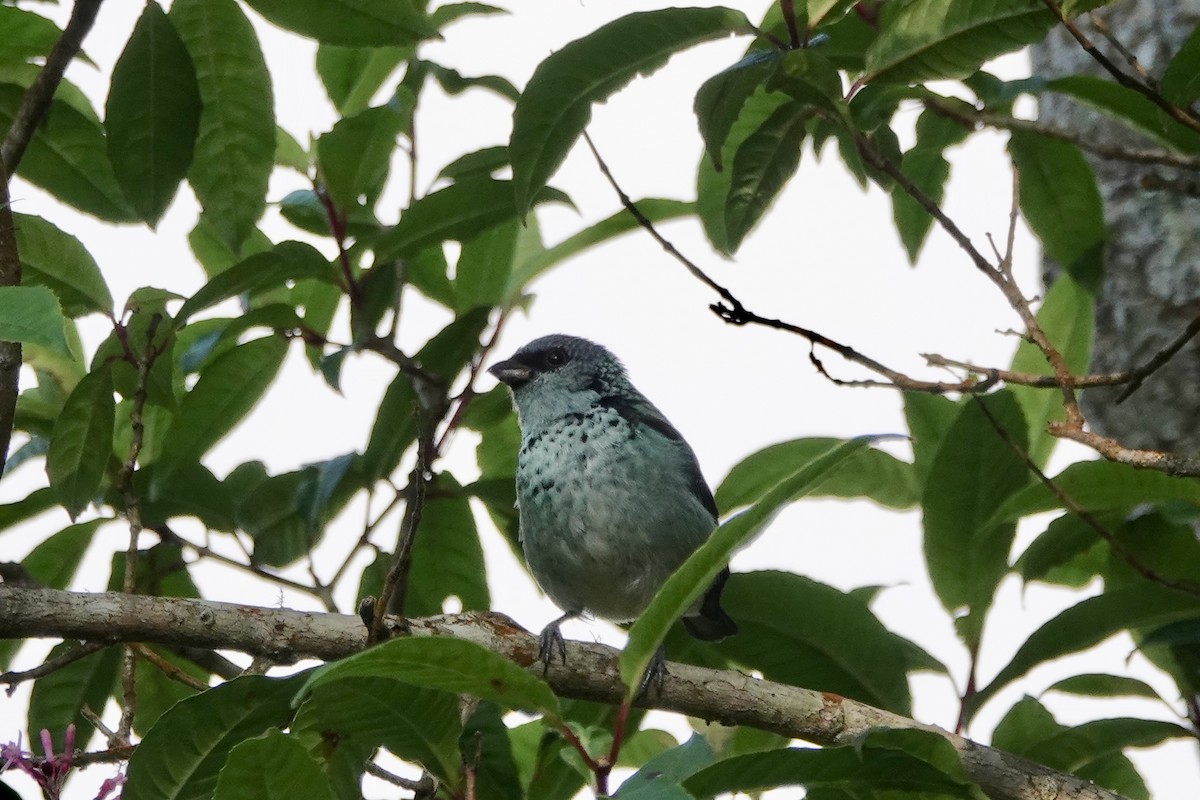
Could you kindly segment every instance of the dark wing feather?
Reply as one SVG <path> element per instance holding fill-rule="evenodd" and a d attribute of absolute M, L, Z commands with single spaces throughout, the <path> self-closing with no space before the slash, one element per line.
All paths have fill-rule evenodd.
<path fill-rule="evenodd" d="M 651 429 L 668 439 L 675 441 L 682 447 L 688 456 L 689 486 L 693 493 L 711 515 L 715 523 L 719 515 L 712 493 L 703 476 L 694 452 L 676 428 L 644 397 L 621 394 L 607 394 L 599 397 L 598 404 L 603 407 L 611 408 L 632 425 L 640 425 Z"/>

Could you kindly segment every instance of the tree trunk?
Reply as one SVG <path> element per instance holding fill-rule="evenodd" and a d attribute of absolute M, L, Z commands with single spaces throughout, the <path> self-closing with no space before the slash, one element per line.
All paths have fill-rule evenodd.
<path fill-rule="evenodd" d="M 1200 198 L 1140 188 L 1148 167 L 1088 157 L 1096 173 L 1110 232 L 1102 290 L 1097 300 L 1092 372 L 1122 371 L 1145 362 L 1179 334 L 1200 311 Z M 1200 453 L 1200 341 L 1193 340 L 1129 399 L 1117 406 L 1114 401 L 1121 389 L 1091 389 L 1083 394 L 1083 405 L 1090 427 L 1129 446 L 1191 454 Z M 1152 75 L 1159 77 L 1170 59 L 1200 20 L 1200 0 L 1122 0 L 1097 12 L 1118 39 Z M 1062 128 L 1091 132 L 1094 137 L 1110 143 L 1144 147 L 1148 143 L 1137 134 L 1061 97 L 1050 93 L 1042 98 L 1038 115 Z M 1082 73 L 1104 75 L 1102 69 L 1061 26 L 1041 44 L 1032 48 L 1033 74 L 1048 77 Z M 1076 22 L 1114 62 L 1125 68 L 1127 61 L 1096 32 L 1085 15 Z M 1165 178 L 1177 177 L 1169 169 L 1149 168 Z"/>

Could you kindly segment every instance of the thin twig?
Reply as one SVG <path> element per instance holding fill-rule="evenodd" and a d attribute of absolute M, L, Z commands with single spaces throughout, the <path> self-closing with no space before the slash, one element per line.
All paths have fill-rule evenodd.
<path fill-rule="evenodd" d="M 100 715 L 93 710 L 88 703 L 84 703 L 80 708 L 80 714 L 102 734 L 105 738 L 110 747 L 119 746 L 122 744 L 128 744 L 127 739 L 123 740 L 119 737 L 118 733 L 109 728 L 104 722 Z"/>
<path fill-rule="evenodd" d="M 418 411 L 418 447 L 416 463 L 411 473 L 407 492 L 405 513 L 400 526 L 396 552 L 384 582 L 380 597 L 375 608 L 371 631 L 371 641 L 379 641 L 386 629 L 384 619 L 386 613 L 402 615 L 406 596 L 413 544 L 421 521 L 425 496 L 431 444 L 429 434 L 424 431 L 423 412 Z"/>
<path fill-rule="evenodd" d="M 1156 90 L 1158 89 L 1158 82 L 1153 76 L 1140 62 L 1134 53 L 1125 46 L 1116 36 L 1107 23 L 1096 11 L 1089 12 L 1089 20 L 1095 29 L 1122 57 L 1130 68 L 1150 87 Z"/>
<path fill-rule="evenodd" d="M 1180 335 L 1169 345 L 1150 359 L 1146 364 L 1130 372 L 1129 384 L 1117 398 L 1115 402 L 1120 404 L 1140 388 L 1146 378 L 1165 364 L 1180 350 L 1200 332 L 1200 315 L 1197 315 Z"/>
<path fill-rule="evenodd" d="M 1107 543 L 1118 557 L 1145 579 L 1190 597 L 1200 598 L 1200 585 L 1168 578 L 1143 563 L 1110 531 L 1089 511 L 1078 503 L 1039 468 L 990 411 L 982 397 L 972 396 L 974 400 L 991 426 L 1013 453 L 1019 457 L 1026 467 L 1058 501 L 1065 508 L 1083 522 Z"/>
<path fill-rule="evenodd" d="M 6 695 L 11 697 L 17 685 L 28 680 L 34 680 L 50 674 L 92 654 L 112 646 L 111 642 L 93 640 L 80 643 L 74 648 L 29 670 L 5 672 L 0 675 L 0 684 L 7 684 Z"/>
<path fill-rule="evenodd" d="M 939 97 L 927 96 L 923 101 L 925 108 L 955 121 L 972 130 L 980 126 L 1015 132 L 1031 133 L 1069 143 L 1100 158 L 1133 163 L 1167 166 L 1191 170 L 1200 170 L 1200 155 L 1181 153 L 1159 149 L 1141 149 L 1109 144 L 1103 140 L 1074 131 L 1059 128 L 1041 121 L 1030 120 L 975 109 L 963 103 L 950 101 Z"/>
<path fill-rule="evenodd" d="M 506 322 L 509 317 L 510 307 L 504 306 L 499 312 L 491 334 L 488 339 L 476 353 L 470 365 L 467 384 L 456 400 L 455 408 L 433 448 L 434 460 L 442 455 L 449 440 L 458 427 L 470 403 L 476 395 L 474 384 L 488 357 L 497 342 Z"/>
<path fill-rule="evenodd" d="M 134 478 L 144 439 L 143 414 L 148 395 L 148 376 L 156 358 L 155 337 L 163 315 L 156 313 L 150 317 L 143 349 L 138 355 L 136 389 L 132 400 L 130 414 L 131 438 L 127 456 L 116 481 L 124 503 L 124 513 L 129 524 L 129 536 L 126 554 L 122 588 L 125 593 L 133 593 L 135 589 L 136 566 L 138 559 L 138 541 L 143 528 L 140 499 L 134 487 Z M 132 647 L 128 645 L 123 651 L 121 677 L 122 689 L 121 716 L 116 735 L 115 742 L 128 742 L 137 706 L 136 683 L 136 660 Z"/>
<path fill-rule="evenodd" d="M 346 234 L 346 214 L 336 208 L 326 188 L 314 179 L 313 184 L 314 192 L 325 211 L 327 224 L 338 251 L 338 261 L 346 291 L 353 310 L 357 311 L 361 303 L 361 288 L 354 275 L 348 252 L 345 246 Z"/>
<path fill-rule="evenodd" d="M 1044 3 L 1085 51 L 1121 85 L 1142 95 L 1165 112 L 1170 118 L 1196 132 L 1200 132 L 1200 118 L 1186 109 L 1182 109 L 1170 102 L 1154 88 L 1123 71 L 1098 49 L 1092 41 L 1066 15 L 1056 0 L 1043 0 Z"/>
<path fill-rule="evenodd" d="M 0 476 L 4 475 L 15 418 L 15 413 L 19 391 L 19 383 L 22 361 L 22 344 L 16 341 L 0 341 Z M 2 157 L 0 159 L 0 287 L 15 287 L 21 285 L 22 270 L 11 208 L 7 175 Z"/>
<path fill-rule="evenodd" d="M 130 644 L 130 649 L 157 668 L 167 677 L 199 692 L 203 692 L 209 688 L 209 684 L 188 673 L 169 661 L 153 650 L 140 643 Z"/>
<path fill-rule="evenodd" d="M 92 27 L 103 0 L 76 0 L 70 18 L 46 59 L 45 64 L 32 84 L 24 94 L 13 121 L 0 147 L 0 162 L 6 170 L 5 177 L 10 177 L 16 170 L 29 143 L 38 127 L 44 120 L 66 67 L 81 49 L 83 40 Z"/>
<path fill-rule="evenodd" d="M 785 22 L 789 37 L 790 49 L 798 49 L 801 45 L 801 37 L 798 29 L 795 6 L 795 0 L 778 0 L 782 16 Z"/>
<path fill-rule="evenodd" d="M 185 539 L 168 526 L 161 525 L 152 528 L 162 539 L 194 552 L 199 557 L 209 559 L 257 576 L 279 585 L 320 599 L 321 595 L 320 591 L 308 585 L 272 573 L 252 563 L 241 562 L 213 550 L 206 546 L 193 543 Z"/>
<path fill-rule="evenodd" d="M 420 779 L 416 780 L 408 779 L 393 773 L 381 767 L 373 761 L 366 761 L 365 766 L 366 773 L 399 787 L 407 790 L 416 792 L 419 797 L 423 791 L 428 795 L 436 788 L 436 782 L 428 773 L 424 773 Z"/>

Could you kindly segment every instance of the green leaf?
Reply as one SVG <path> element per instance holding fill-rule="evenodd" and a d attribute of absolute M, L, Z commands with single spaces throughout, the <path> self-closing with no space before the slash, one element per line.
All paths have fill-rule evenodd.
<path fill-rule="evenodd" d="M 474 177 L 489 177 L 499 170 L 509 165 L 507 147 L 502 145 L 497 145 L 480 149 L 463 155 L 448 164 L 440 170 L 437 177 L 453 181 Z"/>
<path fill-rule="evenodd" d="M 210 281 L 183 304 L 176 317 L 176 325 L 181 328 L 193 314 L 231 297 L 244 293 L 259 292 L 271 287 L 280 287 L 288 282 L 304 278 L 316 278 L 335 285 L 339 279 L 328 261 L 312 246 L 301 242 L 287 241 L 275 246 L 269 251 L 253 254 L 215 275 Z"/>
<path fill-rule="evenodd" d="M 316 58 L 316 68 L 327 94 L 342 117 L 350 116 L 366 109 L 372 98 L 401 64 L 412 56 L 414 48 L 410 45 L 362 48 L 352 48 L 321 44 L 318 48 Z"/>
<path fill-rule="evenodd" d="M 52 488 L 73 520 L 96 496 L 111 457 L 115 417 L 115 405 L 111 370 L 102 367 L 81 379 L 69 396 L 54 426 L 54 430 L 46 460 L 46 469 Z"/>
<path fill-rule="evenodd" d="M 373 483 L 391 474 L 399 462 L 402 455 L 415 440 L 417 432 L 416 420 L 417 400 L 410 377 L 401 371 L 388 388 L 379 406 L 368 444 L 363 454 L 363 469 L 368 483 Z M 478 347 L 480 335 L 487 322 L 488 309 L 476 309 L 456 319 L 429 341 L 415 357 L 416 361 L 442 378 L 448 387 L 467 363 Z"/>
<path fill-rule="evenodd" d="M 413 0 L 247 0 L 248 4 L 269 21 L 280 27 L 317 40 L 326 44 L 349 46 L 384 46 L 405 44 L 437 36 L 437 30 Z"/>
<path fill-rule="evenodd" d="M 382 745 L 399 758 L 419 763 L 443 781 L 456 784 L 461 763 L 458 742 L 462 728 L 457 697 L 449 692 L 415 686 L 393 678 L 381 677 L 363 677 L 336 680 L 319 687 L 303 702 L 291 729 L 311 742 L 333 741 L 337 747 L 364 745 L 372 748 Z"/>
<path fill-rule="evenodd" d="M 1179 108 L 1186 108 L 1200 98 L 1200 25 L 1191 34 L 1171 60 L 1163 74 L 1160 87 L 1164 97 Z"/>
<path fill-rule="evenodd" d="M 385 678 L 461 694 L 469 694 L 498 704 L 505 708 L 537 711 L 551 721 L 559 720 L 560 713 L 558 700 L 547 684 L 507 659 L 472 642 L 458 639 L 405 637 L 393 639 L 342 660 L 317 669 L 300 691 L 299 697 L 322 686 L 348 678 Z"/>
<path fill-rule="evenodd" d="M 428 488 L 429 496 L 422 509 L 422 514 L 411 554 L 412 564 L 404 613 L 410 616 L 429 616 L 445 613 L 444 602 L 451 597 L 458 597 L 463 611 L 490 609 L 490 602 L 482 548 L 468 497 L 449 474 L 440 474 Z"/>
<path fill-rule="evenodd" d="M 34 683 L 30 698 L 27 725 L 29 742 L 39 741 L 41 729 L 46 729 L 51 733 L 55 752 L 62 752 L 66 727 L 73 723 L 77 730 L 77 743 L 86 743 L 95 729 L 80 711 L 85 704 L 94 709 L 103 708 L 116 681 L 120 659 L 120 648 L 110 647 L 80 659 L 37 679 Z M 46 661 L 52 660 L 72 651 L 80 645 L 75 642 L 62 642 L 51 649 Z"/>
<path fill-rule="evenodd" d="M 668 580 L 630 630 L 628 642 L 620 658 L 620 673 L 631 697 L 635 693 L 651 659 L 672 624 L 684 613 L 727 563 L 734 549 L 760 532 L 783 506 L 818 488 L 836 469 L 867 447 L 876 437 L 864 436 L 836 444 L 824 454 L 806 463 L 782 480 L 749 509 L 725 521 L 711 535 Z"/>
<path fill-rule="evenodd" d="M 9 5 L 1 5 L 0 10 L 0 30 L 5 31 L 5 36 L 0 41 L 0 64 L 24 64 L 32 59 L 47 56 L 63 32 L 51 20 L 39 14 Z"/>
<path fill-rule="evenodd" d="M 287 678 L 273 678 L 257 675 L 242 676 L 179 702 L 161 717 L 156 725 L 148 731 L 129 761 L 126 782 L 121 793 L 124 800 L 206 800 L 212 797 L 218 782 L 218 776 L 231 750 L 245 740 L 286 724 L 292 715 L 290 700 L 309 675 L 306 671 Z"/>
<path fill-rule="evenodd" d="M 253 557 L 255 562 L 275 567 L 284 567 L 294 562 L 310 550 L 315 541 L 301 508 L 301 495 L 314 476 L 307 470 L 297 470 L 268 477 L 256 485 L 238 504 L 236 520 L 238 528 L 246 532 L 254 540 Z"/>
<path fill-rule="evenodd" d="M 752 52 L 740 61 L 709 79 L 700 87 L 695 97 L 693 108 L 707 153 L 717 171 L 723 170 L 722 148 L 746 101 L 777 70 L 783 54 L 775 50 L 758 50 Z"/>
<path fill-rule="evenodd" d="M 270 250 L 274 244 L 256 228 L 240 249 L 240 257 L 221 237 L 205 216 L 201 214 L 195 226 L 188 234 L 188 244 L 207 276 L 211 278 L 237 263 L 241 258 Z"/>
<path fill-rule="evenodd" d="M 69 358 L 71 355 L 65 332 L 66 321 L 59 306 L 58 300 L 47 288 L 40 286 L 26 287 L 4 286 L 0 288 L 0 341 L 21 342 L 42 346 Z"/>
<path fill-rule="evenodd" d="M 1023 461 L 1002 438 L 979 406 L 980 402 L 1022 451 L 1026 446 L 1026 428 L 1020 409 L 1012 395 L 1004 390 L 964 404 L 953 426 L 948 431 L 929 471 L 923 500 L 924 546 L 926 561 L 934 589 L 946 609 L 952 612 L 965 607 L 970 615 L 960 633 L 970 648 L 977 646 L 984 615 L 990 605 L 995 588 L 1008 569 L 1008 557 L 1016 525 L 991 521 L 996 510 L 1005 500 L 1032 480 Z"/>
<path fill-rule="evenodd" d="M 1200 134 L 1168 117 L 1148 98 L 1136 90 L 1122 86 L 1112 80 L 1083 75 L 1073 75 L 1049 81 L 1044 90 L 1062 93 L 1115 119 L 1136 131 L 1151 137 L 1167 147 L 1189 153 L 1200 152 Z"/>
<path fill-rule="evenodd" d="M 624 209 L 551 247 L 533 254 L 519 261 L 513 268 L 505 294 L 507 298 L 513 298 L 534 279 L 573 256 L 603 242 L 641 228 L 636 219 Z M 645 217 L 655 224 L 685 217 L 695 212 L 695 204 L 669 199 L 646 198 L 636 201 L 636 206 Z"/>
<path fill-rule="evenodd" d="M 114 68 L 106 108 L 107 145 L 114 172 L 126 196 L 143 220 L 155 227 L 170 203 L 191 162 L 200 117 L 201 101 L 194 68 L 187 50 L 171 22 L 156 2 L 148 2 Z"/>
<path fill-rule="evenodd" d="M 739 144 L 734 155 L 729 180 L 729 190 L 724 202 L 724 228 L 727 238 L 727 255 L 735 252 L 798 168 L 809 112 L 798 104 L 790 103 L 778 108 Z"/>
<path fill-rule="evenodd" d="M 1088 697 L 1141 697 L 1154 700 L 1161 700 L 1160 696 L 1153 688 L 1143 681 L 1132 677 L 1093 673 L 1088 673 L 1069 677 L 1058 681 L 1050 686 L 1045 691 L 1052 691 Z"/>
<path fill-rule="evenodd" d="M 141 737 L 156 724 L 159 718 L 178 702 L 199 693 L 196 689 L 169 676 L 158 667 L 142 659 L 138 659 L 135 668 L 135 684 L 137 692 L 137 704 L 132 727 Z M 210 673 L 189 660 L 170 652 L 155 648 L 157 655 L 180 670 L 181 673 L 189 675 L 204 684 L 208 682 Z M 118 689 L 113 696 L 121 698 Z"/>
<path fill-rule="evenodd" d="M 929 471 L 946 435 L 960 414 L 961 406 L 946 397 L 919 392 L 905 392 L 904 397 L 904 413 L 909 430 L 914 459 L 913 466 L 921 485 L 927 480 Z"/>
<path fill-rule="evenodd" d="M 728 226 L 729 211 L 733 203 L 735 159 L 742 146 L 781 109 L 798 108 L 787 96 L 760 88 L 746 100 L 737 119 L 727 135 L 720 154 L 721 163 L 734 164 L 734 169 L 716 170 L 711 159 L 702 157 L 697 174 L 697 196 L 696 209 L 710 241 L 718 251 L 728 254 L 737 248 Z M 750 163 L 743 159 L 741 178 L 746 179 Z"/>
<path fill-rule="evenodd" d="M 501 708 L 491 702 L 480 702 L 464 725 L 458 745 L 468 760 L 475 763 L 476 796 L 493 800 L 524 800 L 525 795 L 522 789 L 508 729 L 503 720 Z"/>
<path fill-rule="evenodd" d="M 1071 773 L 1099 758 L 1119 753 L 1129 747 L 1153 747 L 1173 738 L 1192 738 L 1192 734 L 1178 724 L 1157 720 L 1122 718 L 1089 721 L 1069 728 L 1054 736 L 1039 743 L 1037 750 L 1042 764 Z"/>
<path fill-rule="evenodd" d="M 948 147 L 963 142 L 970 132 L 960 124 L 931 110 L 925 110 L 918 118 L 916 126 L 916 143 L 902 156 L 900 170 L 931 199 L 940 204 L 944 196 L 944 190 L 950 171 L 944 152 Z M 914 265 L 932 226 L 933 218 L 902 186 L 894 185 L 891 191 L 894 222 L 910 262 Z"/>
<path fill-rule="evenodd" d="M 320 764 L 294 736 L 285 735 L 277 729 L 271 729 L 261 736 L 244 741 L 233 748 L 220 772 L 213 795 L 213 800 L 293 800 L 301 797 L 313 800 L 334 800 L 333 790 Z"/>
<path fill-rule="evenodd" d="M 310 189 L 292 191 L 278 202 L 281 215 L 294 225 L 302 230 L 322 236 L 331 236 L 330 222 L 327 210 L 314 190 Z M 357 204 L 346 211 L 345 230 L 351 237 L 364 238 L 376 236 L 382 227 L 370 209 Z"/>
<path fill-rule="evenodd" d="M 1152 584 L 1142 584 L 1107 592 L 1084 600 L 1055 616 L 1027 638 L 1010 661 L 999 672 L 971 701 L 968 711 L 971 717 L 997 692 L 1038 665 L 1065 655 L 1088 648 L 1123 630 L 1156 626 L 1184 619 L 1200 616 L 1200 601 Z"/>
<path fill-rule="evenodd" d="M 747 457 L 732 468 L 715 492 L 716 505 L 725 512 L 754 502 L 799 466 L 818 457 L 842 441 L 834 438 L 816 437 L 783 442 L 769 446 Z M 920 496 L 920 488 L 912 466 L 881 450 L 869 449 L 855 459 L 852 470 L 840 470 L 823 483 L 811 496 L 866 497 L 884 506 L 901 509 L 915 506 Z"/>
<path fill-rule="evenodd" d="M 373 107 L 339 120 L 330 132 L 320 137 L 317 142 L 317 152 L 320 175 L 334 205 L 337 209 L 346 209 L 359 205 L 359 196 L 365 196 L 369 206 L 379 194 L 388 175 L 391 157 L 397 146 L 397 139 L 411 119 L 411 113 L 407 113 L 396 104 L 390 103 L 383 106 Z"/>
<path fill-rule="evenodd" d="M 74 208 L 108 222 L 128 222 L 136 219 L 136 215 L 123 196 L 108 159 L 104 134 L 99 122 L 61 99 L 52 102 L 43 122 L 38 125 L 16 170 L 17 174 Z M 0 85 L 0 128 L 7 130 L 12 124 L 25 91 L 23 87 L 2 81 Z"/>
<path fill-rule="evenodd" d="M 1103 205 L 1092 169 L 1076 146 L 1034 134 L 1015 132 L 1010 135 L 1009 149 L 1019 176 L 1019 200 L 1022 213 L 1041 241 L 1047 254 L 1061 265 L 1086 291 L 1093 292 L 1098 289 L 1103 267 L 1103 250 L 1108 234 L 1103 215 Z"/>
<path fill-rule="evenodd" d="M 498 306 L 505 298 L 505 292 L 514 263 L 518 256 L 522 235 L 526 229 L 514 218 L 478 235 L 463 246 L 456 266 L 454 283 L 456 311 L 462 312 L 477 306 Z"/>
<path fill-rule="evenodd" d="M 510 181 L 487 178 L 472 178 L 449 186 L 420 198 L 404 211 L 398 223 L 378 237 L 374 244 L 378 259 L 401 258 L 414 255 L 431 245 L 450 240 L 465 242 L 500 223 L 517 216 Z M 561 199 L 561 195 L 543 193 L 539 199 Z"/>
<path fill-rule="evenodd" d="M 866 52 L 864 73 L 859 80 L 864 83 L 916 83 L 939 78 L 964 78 L 975 72 L 985 61 L 1041 40 L 1054 23 L 1054 18 L 1045 6 L 1026 0 L 981 0 L 965 3 L 954 0 L 914 0 L 886 7 L 881 17 L 879 35 Z"/>
<path fill-rule="evenodd" d="M 1096 531 L 1073 513 L 1066 513 L 1050 522 L 1045 531 L 1035 539 L 1016 561 L 1015 569 L 1025 582 L 1037 580 L 1081 588 L 1101 572 L 1106 556 L 1102 541 Z M 1100 517 L 1101 524 L 1121 524 L 1119 516 L 1109 515 Z"/>
<path fill-rule="evenodd" d="M 727 584 L 722 604 L 739 625 L 739 633 L 714 646 L 722 654 L 745 667 L 761 672 L 767 679 L 821 691 L 831 692 L 905 715 L 911 714 L 911 700 L 907 679 L 907 663 L 903 641 L 886 629 L 863 602 L 830 586 L 791 573 L 766 571 L 735 574 Z M 780 615 L 779 608 L 805 608 L 803 615 Z"/>
<path fill-rule="evenodd" d="M 1064 358 L 1071 373 L 1078 374 L 1085 372 L 1090 362 L 1094 319 L 1094 295 L 1086 290 L 1068 273 L 1061 273 L 1049 288 L 1037 313 L 1037 320 L 1050 341 Z M 1013 384 L 1008 387 L 1022 408 L 1030 433 L 1029 457 L 1040 467 L 1044 467 L 1057 441 L 1046 429 L 1050 422 L 1065 420 L 1061 391 L 1056 388 L 1037 388 Z M 1011 367 L 1013 371 L 1053 376 L 1053 371 L 1041 350 L 1024 338 L 1018 345 Z"/>
<path fill-rule="evenodd" d="M 69 526 L 45 539 L 36 546 L 21 562 L 26 571 L 39 583 L 50 588 L 63 589 L 70 583 L 98 527 L 108 520 L 96 519 Z"/>
<path fill-rule="evenodd" d="M 715 756 L 711 747 L 705 738 L 697 733 L 686 743 L 658 755 L 651 759 L 639 770 L 622 783 L 619 794 L 620 800 L 669 800 L 673 798 L 687 799 L 692 797 L 678 784 L 713 763 Z"/>
<path fill-rule="evenodd" d="M 56 500 L 54 493 L 48 486 L 35 490 L 23 499 L 8 503 L 0 504 L 0 530 L 6 530 L 55 506 Z"/>
<path fill-rule="evenodd" d="M 163 447 L 164 456 L 157 464 L 155 485 L 151 495 L 157 497 L 169 485 L 174 473 L 187 463 L 196 461 L 237 424 L 250 410 L 273 381 L 287 351 L 288 341 L 280 336 L 268 336 L 234 348 L 213 360 L 201 373 L 199 380 L 180 402 L 179 411 L 166 435 Z"/>
<path fill-rule="evenodd" d="M 740 11 L 718 8 L 670 8 L 626 15 L 557 50 L 536 68 L 514 110 L 513 131 L 509 146 L 518 216 L 525 218 L 535 199 L 590 122 L 592 104 L 604 101 L 639 75 L 649 75 L 664 65 L 672 54 L 697 44 L 752 30 L 748 21 Z"/>
<path fill-rule="evenodd" d="M 1016 754 L 1038 759 L 1046 763 L 1071 751 L 1062 747 L 1069 742 L 1070 736 L 1057 742 L 1056 746 L 1045 751 L 1042 747 L 1070 730 L 1056 721 L 1048 710 L 1033 698 L 1025 697 L 1017 702 L 999 722 L 993 734 L 992 745 Z M 1119 752 L 1111 752 L 1073 770 L 1075 774 L 1128 797 L 1140 800 L 1150 800 L 1145 784 L 1130 761 Z"/>
<path fill-rule="evenodd" d="M 851 793 L 855 797 L 872 797 L 890 790 L 913 796 L 925 791 L 936 797 L 982 798 L 982 793 L 963 777 L 951 744 L 937 733 L 915 730 L 893 731 L 870 731 L 858 745 L 817 749 L 786 748 L 738 756 L 720 761 L 685 780 L 684 787 L 696 796 L 708 797 L 724 792 L 754 792 L 782 786 L 804 785 L 810 792 L 820 789 L 835 789 Z M 906 741 L 909 751 L 896 746 Z M 882 746 L 873 746 L 877 736 Z"/>
<path fill-rule="evenodd" d="M 276 136 L 271 79 L 252 25 L 234 0 L 174 0 L 169 16 L 185 45 L 195 67 L 202 106 L 193 162 L 187 175 L 209 222 L 235 252 L 252 232 L 265 207 L 267 184 L 274 162 Z"/>
<path fill-rule="evenodd" d="M 1200 502 L 1200 480 L 1193 478 L 1181 478 L 1150 470 L 1143 470 L 1110 461 L 1086 461 L 1070 465 L 1051 480 L 1081 508 L 1093 511 L 1126 509 L 1142 504 L 1181 500 L 1195 504 Z M 1015 520 L 1031 514 L 1062 508 L 1061 501 L 1040 482 L 1031 485 L 1007 499 L 1005 503 L 996 509 L 990 521 L 998 522 Z"/>
<path fill-rule="evenodd" d="M 97 263 L 79 240 L 40 217 L 14 213 L 14 228 L 22 265 L 22 283 L 46 286 L 57 295 L 67 316 L 74 318 L 94 312 L 109 314 L 113 307 L 113 299 Z"/>

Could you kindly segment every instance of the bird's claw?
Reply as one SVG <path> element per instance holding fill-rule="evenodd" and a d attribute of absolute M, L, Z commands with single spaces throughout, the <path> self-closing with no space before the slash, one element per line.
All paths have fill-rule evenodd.
<path fill-rule="evenodd" d="M 560 623 L 556 621 L 546 626 L 539 635 L 538 658 L 543 664 L 543 675 L 547 672 L 550 664 L 556 653 L 562 664 L 566 665 L 566 654 L 565 641 L 560 630 Z"/>
<path fill-rule="evenodd" d="M 652 684 L 655 688 L 659 697 L 663 694 L 665 679 L 669 673 L 666 667 L 665 650 L 661 645 L 655 652 L 644 673 L 635 698 L 635 702 L 646 698 Z"/>

